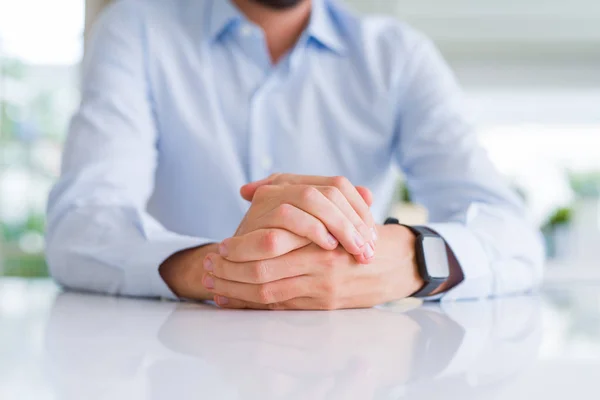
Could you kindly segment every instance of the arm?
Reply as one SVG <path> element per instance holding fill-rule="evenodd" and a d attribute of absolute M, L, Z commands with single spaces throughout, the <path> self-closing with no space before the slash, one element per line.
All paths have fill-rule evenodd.
<path fill-rule="evenodd" d="M 58 282 L 70 288 L 130 296 L 175 297 L 159 274 L 159 265 L 171 255 L 182 250 L 197 248 L 215 240 L 185 236 L 167 230 L 145 211 L 147 201 L 153 190 L 157 153 L 156 145 L 157 133 L 152 111 L 152 100 L 147 81 L 145 58 L 144 29 L 137 6 L 128 1 L 112 5 L 98 22 L 91 38 L 83 69 L 82 104 L 72 122 L 65 150 L 61 178 L 50 195 L 48 209 L 47 258 L 51 273 Z M 207 295 L 199 283 L 197 297 L 204 299 Z M 189 271 L 202 270 L 201 263 L 197 269 L 191 263 Z M 203 250 L 189 250 L 186 254 L 197 253 Z"/>
<path fill-rule="evenodd" d="M 396 88 L 400 96 L 397 137 L 397 160 L 405 174 L 414 199 L 428 208 L 432 222 L 429 227 L 443 236 L 453 254 L 454 277 L 461 268 L 465 279 L 445 295 L 448 299 L 484 297 L 529 291 L 541 282 L 543 251 L 540 239 L 517 196 L 511 191 L 477 142 L 476 134 L 464 117 L 461 94 L 454 77 L 434 46 L 427 40 L 419 38 L 410 58 L 398 77 Z"/>

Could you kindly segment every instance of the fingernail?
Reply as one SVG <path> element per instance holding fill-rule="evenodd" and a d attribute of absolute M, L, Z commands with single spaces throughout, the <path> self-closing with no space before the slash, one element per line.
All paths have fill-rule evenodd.
<path fill-rule="evenodd" d="M 226 241 L 223 241 L 218 247 L 219 253 L 222 257 L 226 257 L 228 254 L 228 249 L 226 243 Z"/>
<path fill-rule="evenodd" d="M 359 247 L 360 247 L 364 246 L 366 242 L 365 241 L 361 234 L 357 231 L 354 232 L 354 236 L 355 244 Z"/>
<path fill-rule="evenodd" d="M 208 289 L 214 289 L 214 280 L 210 275 L 206 275 L 203 282 L 204 286 Z"/>
<path fill-rule="evenodd" d="M 372 237 L 373 241 L 377 241 L 378 240 L 378 236 L 377 231 L 375 227 L 374 227 L 372 228 L 371 229 Z"/>
<path fill-rule="evenodd" d="M 327 236 L 327 240 L 332 246 L 336 246 L 338 245 L 338 241 L 337 240 L 333 235 L 329 234 Z"/>
<path fill-rule="evenodd" d="M 209 272 L 212 272 L 214 269 L 214 265 L 211 259 L 207 257 L 208 258 L 205 258 L 203 265 L 205 270 Z"/>
<path fill-rule="evenodd" d="M 229 299 L 226 297 L 221 296 L 217 296 L 216 299 L 216 303 L 219 305 L 225 305 L 229 304 Z"/>
<path fill-rule="evenodd" d="M 368 244 L 363 254 L 366 259 L 370 259 L 374 257 L 374 250 L 371 244 Z"/>

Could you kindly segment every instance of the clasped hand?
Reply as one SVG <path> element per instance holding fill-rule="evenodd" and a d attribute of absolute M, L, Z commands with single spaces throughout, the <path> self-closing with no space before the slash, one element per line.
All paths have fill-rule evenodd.
<path fill-rule="evenodd" d="M 214 300 L 219 306 L 227 308 L 280 309 L 332 309 L 369 307 L 409 295 L 422 284 L 414 266 L 414 237 L 407 229 L 400 226 L 376 226 L 370 211 L 371 195 L 368 189 L 354 186 L 344 177 L 331 178 L 278 174 L 264 180 L 244 186 L 241 191 L 243 197 L 253 203 L 233 237 L 224 240 L 218 247 L 219 253 L 208 253 L 203 262 L 205 273 L 201 282 L 207 290 L 214 294 Z"/>

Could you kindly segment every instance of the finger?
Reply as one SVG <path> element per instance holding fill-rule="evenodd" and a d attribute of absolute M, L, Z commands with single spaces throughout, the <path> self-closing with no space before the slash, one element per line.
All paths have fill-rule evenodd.
<path fill-rule="evenodd" d="M 214 301 L 219 307 L 229 309 L 243 309 L 266 310 L 332 310 L 342 308 L 340 307 L 334 308 L 331 304 L 317 298 L 304 297 L 300 298 L 296 298 L 283 302 L 268 304 L 264 304 L 251 302 L 230 298 L 223 296 L 214 296 Z"/>
<path fill-rule="evenodd" d="M 273 184 L 274 180 L 281 174 L 273 174 L 268 177 L 259 181 L 251 182 L 241 187 L 240 191 L 241 197 L 248 201 L 252 201 L 252 200 L 257 189 L 262 186 L 270 184 Z"/>
<path fill-rule="evenodd" d="M 342 176 L 329 177 L 288 174 L 275 174 L 263 180 L 252 183 L 242 188 L 242 195 L 246 194 L 250 200 L 253 198 L 255 192 L 258 187 L 270 184 L 284 184 L 322 186 L 332 186 L 337 188 L 343 195 L 354 210 L 364 222 L 372 231 L 366 238 L 368 241 L 377 239 L 375 223 L 374 219 L 369 208 L 372 201 L 372 195 L 369 189 L 362 187 L 360 191 L 346 178 Z M 364 197 L 368 198 L 368 202 Z"/>
<path fill-rule="evenodd" d="M 374 256 L 374 243 L 367 247 L 367 242 L 373 242 L 373 231 L 358 217 L 352 206 L 348 207 L 348 203 L 344 196 L 339 194 L 339 189 L 332 187 L 328 190 L 336 193 L 336 205 L 322 194 L 313 185 L 285 185 L 277 184 L 262 186 L 257 190 L 255 196 L 265 197 L 260 203 L 264 203 L 268 207 L 270 203 L 277 204 L 273 209 L 265 211 L 265 215 L 275 209 L 282 213 L 280 220 L 286 221 L 285 215 L 290 213 L 288 204 L 296 207 L 318 219 L 325 227 L 344 247 L 350 253 L 356 255 L 364 254 L 364 258 L 356 258 L 362 263 Z M 331 239 L 326 234 L 322 234 L 320 239 L 326 239 L 325 244 L 321 241 L 313 239 L 325 249 L 333 249 L 327 245 L 326 241 Z M 251 227 L 244 225 L 243 232 L 247 232 L 263 226 L 256 226 Z M 340 204 L 344 204 L 345 213 L 338 208 Z M 295 226 L 287 228 L 296 233 Z M 275 228 L 282 225 L 274 225 Z M 344 218 L 345 214 L 349 216 Z M 324 233 L 325 229 L 320 231 Z"/>
<path fill-rule="evenodd" d="M 369 227 L 371 240 L 376 241 L 377 239 L 377 235 L 375 229 L 375 222 L 369 207 L 370 206 L 364 199 L 355 186 L 346 178 L 342 176 L 329 178 L 330 182 L 327 186 L 332 186 L 337 188 L 341 192 L 348 202 L 364 223 Z"/>
<path fill-rule="evenodd" d="M 292 174 L 273 174 L 267 178 L 257 181 L 249 183 L 241 187 L 240 193 L 243 198 L 248 201 L 252 201 L 256 190 L 262 186 L 270 184 L 294 184 L 317 185 L 324 186 L 329 185 L 329 180 L 342 179 L 319 176 L 298 175 Z M 372 204 L 373 200 L 373 196 L 371 192 L 368 188 L 361 186 L 356 186 L 355 188 L 369 208 Z"/>
<path fill-rule="evenodd" d="M 372 259 L 374 255 L 375 246 L 374 241 L 374 229 L 367 226 L 338 188 L 334 186 L 330 186 L 322 187 L 318 186 L 316 187 L 342 212 L 366 240 L 367 242 L 363 253 L 355 256 L 357 261 L 361 262 Z"/>
<path fill-rule="evenodd" d="M 232 262 L 216 254 L 208 254 L 204 261 L 204 270 L 215 277 L 228 281 L 243 283 L 250 283 L 255 285 L 278 281 L 283 279 L 297 277 L 311 273 L 311 265 L 303 263 L 291 264 L 279 258 L 265 260 L 246 262 Z"/>
<path fill-rule="evenodd" d="M 289 190 L 285 191 L 283 201 L 303 210 L 317 218 L 324 224 L 327 229 L 340 243 L 350 254 L 357 255 L 365 253 L 367 243 L 371 240 L 370 231 L 361 221 L 360 227 L 356 227 L 341 210 L 318 189 L 313 186 L 295 185 Z"/>
<path fill-rule="evenodd" d="M 209 273 L 205 273 L 202 282 L 205 288 L 215 295 L 221 296 L 231 299 L 237 299 L 250 302 L 262 304 L 268 304 L 284 302 L 299 297 L 304 297 L 310 295 L 312 289 L 309 284 L 310 280 L 305 276 L 296 277 L 283 279 L 272 282 L 260 284 L 245 283 L 230 281 L 219 278 L 214 275 Z"/>
<path fill-rule="evenodd" d="M 314 216 L 290 204 L 284 203 L 255 220 L 248 223 L 244 230 L 249 231 L 253 231 L 274 228 L 283 229 L 315 243 L 325 250 L 334 250 L 339 244 L 336 238 L 330 233 L 322 222 Z M 255 259 L 274 258 L 272 257 L 263 257 Z M 235 261 L 231 256 L 227 256 L 230 260 Z M 262 243 L 268 247 L 270 243 Z M 278 240 L 277 236 L 271 239 Z M 303 247 L 302 244 L 295 248 Z M 241 258 L 240 261 L 245 261 Z"/>
<path fill-rule="evenodd" d="M 281 256 L 310 244 L 312 240 L 296 234 L 285 229 L 262 229 L 254 230 L 247 234 L 226 239 L 218 246 L 220 256 L 230 261 L 237 262 L 245 262 L 263 260 L 275 258 Z M 332 236 L 336 246 L 337 242 Z"/>
<path fill-rule="evenodd" d="M 368 206 L 371 207 L 373 203 L 373 197 L 372 192 L 368 188 L 361 186 L 356 186 L 356 188 L 359 193 Z"/>
<path fill-rule="evenodd" d="M 215 295 L 213 299 L 216 304 L 220 307 L 230 309 L 244 309 L 265 310 L 269 310 L 274 309 L 272 305 L 255 303 L 244 301 L 226 297 L 225 296 Z M 278 303 L 274 303 L 274 305 Z"/>

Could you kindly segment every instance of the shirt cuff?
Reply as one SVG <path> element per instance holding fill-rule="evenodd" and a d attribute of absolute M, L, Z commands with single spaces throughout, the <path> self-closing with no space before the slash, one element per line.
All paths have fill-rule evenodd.
<path fill-rule="evenodd" d="M 493 276 L 487 255 L 480 241 L 463 225 L 456 223 L 436 223 L 426 225 L 426 227 L 438 233 L 446 242 L 454 254 L 463 272 L 464 280 L 456 286 L 441 296 L 442 301 L 466 299 L 476 299 L 489 297 L 492 293 L 493 281 Z"/>
<path fill-rule="evenodd" d="M 205 245 L 216 241 L 206 239 L 183 236 L 173 234 L 161 239 L 149 241 L 140 246 L 140 248 L 134 252 L 134 259 L 130 260 L 131 268 L 125 268 L 125 275 L 126 285 L 133 296 L 156 297 L 173 300 L 180 300 L 164 281 L 160 275 L 159 270 L 160 265 L 168 258 L 172 255 L 180 251 Z"/>

